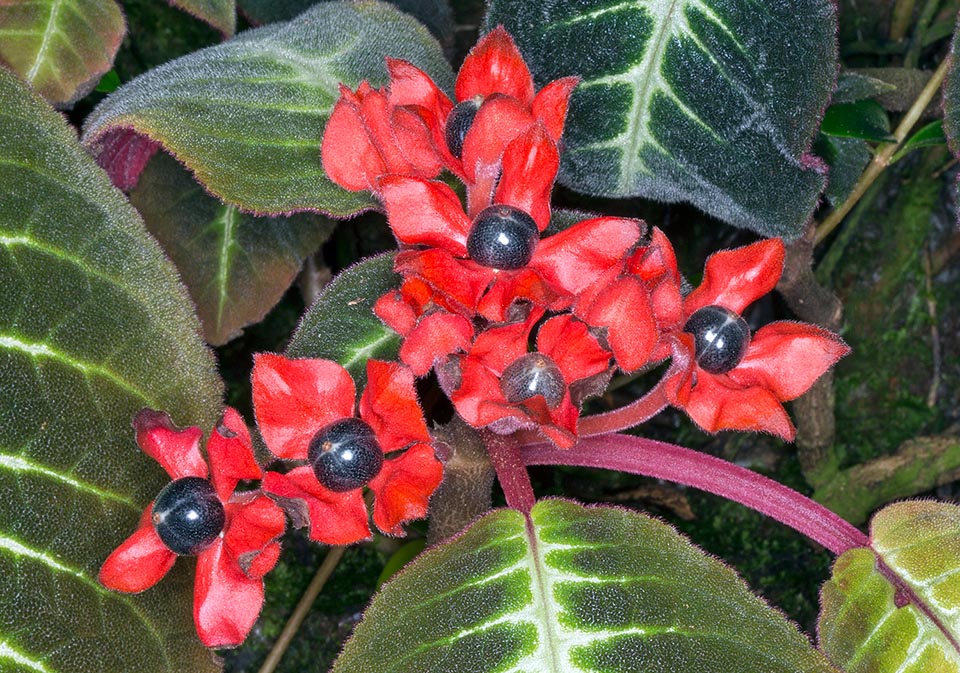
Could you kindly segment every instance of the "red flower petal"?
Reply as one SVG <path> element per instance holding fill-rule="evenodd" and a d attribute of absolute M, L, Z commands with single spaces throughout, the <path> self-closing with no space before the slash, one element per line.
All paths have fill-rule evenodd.
<path fill-rule="evenodd" d="M 442 183 L 400 175 L 386 175 L 379 179 L 379 188 L 387 213 L 388 221 L 396 237 L 403 243 L 410 245 L 426 245 L 446 250 L 454 255 L 463 257 L 467 255 L 466 244 L 471 222 L 463 211 L 459 198 L 451 188 Z"/>
<path fill-rule="evenodd" d="M 508 144 L 503 154 L 501 178 L 494 199 L 495 203 L 517 207 L 532 216 L 541 232 L 548 226 L 550 219 L 550 198 L 554 181 L 559 165 L 559 154 L 556 144 L 542 124 L 535 124 Z"/>
<path fill-rule="evenodd" d="M 527 300 L 537 306 L 558 310 L 565 308 L 564 298 L 550 287 L 537 272 L 529 267 L 515 271 L 500 271 L 495 273 L 493 283 L 477 304 L 477 312 L 492 322 L 496 323 L 505 322 L 508 318 L 509 310 L 514 301 Z"/>
<path fill-rule="evenodd" d="M 392 110 L 390 120 L 393 140 L 409 167 L 408 169 L 401 163 L 388 165 L 389 172 L 404 172 L 427 178 L 433 178 L 444 168 L 445 163 L 438 150 L 432 131 L 423 118 L 414 110 L 400 108 Z"/>
<path fill-rule="evenodd" d="M 738 314 L 757 299 L 773 290 L 781 276 L 785 253 L 784 243 L 778 237 L 760 241 L 737 249 L 720 251 L 710 256 L 706 262 L 704 276 L 700 286 L 691 292 L 684 301 L 684 310 L 687 317 L 704 306 L 714 305 L 722 306 Z"/>
<path fill-rule="evenodd" d="M 433 288 L 434 292 L 447 299 L 434 299 L 441 305 L 451 311 L 469 317 L 475 315 L 478 302 L 497 274 L 494 270 L 481 266 L 469 260 L 456 259 L 447 251 L 437 248 L 431 248 L 423 251 L 403 251 L 398 254 L 395 263 L 395 271 L 407 278 L 418 277 Z"/>
<path fill-rule="evenodd" d="M 432 369 L 435 360 L 459 351 L 469 350 L 473 335 L 473 328 L 471 322 L 459 315 L 438 311 L 423 317 L 415 328 L 408 333 L 400 349 L 400 360 L 408 365 L 416 376 L 424 376 Z"/>
<path fill-rule="evenodd" d="M 261 610 L 264 596 L 263 582 L 261 578 L 252 579 L 246 576 L 230 555 L 226 553 L 222 540 L 218 539 L 212 546 L 200 553 L 197 560 L 194 593 L 194 620 L 200 640 L 207 647 L 232 647 L 242 643 L 253 626 Z"/>
<path fill-rule="evenodd" d="M 420 114 L 433 136 L 433 143 L 447 167 L 459 172 L 460 162 L 448 150 L 444 134 L 444 124 L 454 105 L 449 98 L 438 88 L 430 77 L 420 69 L 405 61 L 387 57 L 386 62 L 391 78 L 389 101 L 393 107 L 411 106 Z"/>
<path fill-rule="evenodd" d="M 468 356 L 461 361 L 461 384 L 450 397 L 458 414 L 469 424 L 475 427 L 483 427 L 508 414 L 523 415 L 510 407 L 502 393 L 499 376 L 477 358 Z M 498 407 L 494 408 L 482 406 L 489 401 L 499 402 Z M 504 411 L 501 407 L 508 407 Z M 510 359 L 511 363 L 516 357 Z"/>
<path fill-rule="evenodd" d="M 190 427 L 182 430 L 176 427 L 167 413 L 142 408 L 133 419 L 132 424 L 136 434 L 136 441 L 144 452 L 158 462 L 173 479 L 191 476 L 207 478 L 208 468 L 199 448 L 199 443 L 203 432 L 197 427 Z"/>
<path fill-rule="evenodd" d="M 622 264 L 624 256 L 637 241 L 641 232 L 640 223 L 636 220 L 611 217 L 602 217 L 582 221 L 555 235 L 543 239 L 539 244 L 529 266 L 537 270 L 544 279 L 556 289 L 570 295 L 576 295 L 596 281 L 610 268 Z"/>
<path fill-rule="evenodd" d="M 567 77 L 552 81 L 537 93 L 532 104 L 532 112 L 534 117 L 542 121 L 553 139 L 558 142 L 563 133 L 570 95 L 579 82 L 581 78 L 575 77 Z"/>
<path fill-rule="evenodd" d="M 369 538 L 371 534 L 368 523 L 368 516 L 361 488 L 340 494 L 330 491 L 319 484 L 310 467 L 298 467 L 283 475 L 273 472 L 265 473 L 262 483 L 262 490 L 268 493 L 295 517 L 295 524 L 309 523 L 311 539 L 324 544 L 335 545 L 345 545 Z"/>
<path fill-rule="evenodd" d="M 753 335 L 745 359 L 727 375 L 741 386 L 761 386 L 767 388 L 781 401 L 792 400 L 806 392 L 820 376 L 851 350 L 837 335 L 816 326 L 797 322 L 781 321 L 764 326 Z"/>
<path fill-rule="evenodd" d="M 414 327 L 417 321 L 417 312 L 414 307 L 404 296 L 400 290 L 392 290 L 378 298 L 373 307 L 374 314 L 389 327 L 402 336 L 406 336 Z"/>
<path fill-rule="evenodd" d="M 463 61 L 456 83 L 455 94 L 458 101 L 464 101 L 479 95 L 485 97 L 498 93 L 514 97 L 528 107 L 532 102 L 534 91 L 532 76 L 513 40 L 502 26 L 499 26 L 480 39 Z"/>
<path fill-rule="evenodd" d="M 228 407 L 207 442 L 207 450 L 210 466 L 211 480 L 219 498 L 224 502 L 228 502 L 239 480 L 257 480 L 261 478 L 262 471 L 253 454 L 251 438 L 246 423 L 235 409 Z"/>
<path fill-rule="evenodd" d="M 99 582 L 107 588 L 130 593 L 140 592 L 155 585 L 173 567 L 177 555 L 167 548 L 156 533 L 152 523 L 151 515 L 153 504 L 151 503 L 142 514 L 136 531 L 111 553 L 101 568 L 98 577 Z"/>
<path fill-rule="evenodd" d="M 272 568 L 276 561 L 272 543 L 283 534 L 285 527 L 285 517 L 281 508 L 268 497 L 253 492 L 240 495 L 226 505 L 227 525 L 223 534 L 224 544 L 238 566 L 251 578 L 260 578 Z M 267 555 L 261 558 L 266 550 Z"/>
<path fill-rule="evenodd" d="M 322 164 L 327 177 L 340 186 L 350 191 L 374 190 L 376 177 L 386 172 L 386 165 L 380 152 L 371 139 L 368 128 L 362 117 L 359 98 L 341 84 L 341 97 L 334 106 L 325 128 L 321 149 Z"/>
<path fill-rule="evenodd" d="M 255 355 L 252 382 L 255 414 L 260 431 L 269 449 L 278 457 L 289 459 L 306 459 L 310 441 L 317 431 L 333 421 L 353 415 L 355 388 L 351 377 L 340 365 L 331 361 L 315 359 L 303 359 L 293 360 L 279 355 L 261 353 Z"/>
<path fill-rule="evenodd" d="M 440 484 L 443 474 L 443 467 L 429 444 L 416 444 L 403 453 L 400 457 L 385 461 L 383 469 L 370 483 L 370 488 L 375 494 L 373 517 L 376 526 L 383 532 L 390 535 L 404 535 L 401 523 L 414 519 L 423 518 L 427 512 L 429 498 Z"/>
<path fill-rule="evenodd" d="M 417 398 L 414 375 L 408 367 L 394 362 L 389 363 L 371 359 L 367 363 L 367 384 L 359 404 L 360 417 L 371 426 L 384 453 L 399 449 L 413 442 L 427 442 L 431 439 Z"/>
<path fill-rule="evenodd" d="M 608 368 L 611 354 L 599 344 L 597 340 L 588 330 L 587 325 L 568 314 L 564 314 L 549 319 L 540 329 L 537 336 L 537 346 L 539 351 L 548 356 L 556 363 L 564 377 L 565 382 L 569 385 L 579 380 L 600 373 Z"/>
<path fill-rule="evenodd" d="M 684 410 L 697 425 L 711 433 L 726 429 L 768 432 L 789 441 L 793 441 L 795 430 L 785 410 L 773 392 L 762 386 L 741 386 L 726 375 L 712 375 L 694 366 L 692 370 L 677 376 L 667 386 L 667 397 L 671 404 Z"/>
<path fill-rule="evenodd" d="M 478 111 L 471 126 L 464 139 L 462 151 L 462 162 L 464 173 L 469 183 L 477 183 L 485 176 L 490 185 L 485 195 L 492 198 L 494 185 L 490 178 L 495 179 L 498 174 L 502 155 L 507 145 L 521 133 L 534 124 L 535 120 L 528 108 L 514 98 L 500 96 L 485 101 Z"/>
<path fill-rule="evenodd" d="M 598 295 L 596 301 L 586 309 L 578 312 L 589 325 L 606 329 L 606 340 L 619 367 L 625 371 L 634 371 L 648 363 L 659 338 L 659 334 L 648 289 L 638 278 L 625 276 L 617 279 Z"/>
<path fill-rule="evenodd" d="M 469 357 L 478 360 L 486 367 L 494 371 L 498 377 L 511 363 L 528 352 L 527 344 L 530 331 L 544 314 L 543 309 L 534 309 L 524 322 L 518 322 L 487 328 L 478 335 L 469 353 Z"/>

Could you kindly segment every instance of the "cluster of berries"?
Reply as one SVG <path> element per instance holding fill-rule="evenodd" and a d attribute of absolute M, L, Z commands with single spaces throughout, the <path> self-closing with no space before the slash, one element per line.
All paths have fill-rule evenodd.
<path fill-rule="evenodd" d="M 371 191 L 381 201 L 400 247 L 394 263 L 402 285 L 375 302 L 375 314 L 403 337 L 398 362 L 368 361 L 367 383 L 357 406 L 355 383 L 336 362 L 261 354 L 254 359 L 253 394 L 257 426 L 268 448 L 278 458 L 300 462 L 286 473 L 262 471 L 253 458 L 248 432 L 236 412 L 229 411 L 207 443 L 212 479 L 198 450 L 200 429 L 176 430 L 167 416 L 145 410 L 135 421 L 139 443 L 175 479 L 148 509 L 137 532 L 109 557 L 99 576 L 107 587 L 136 592 L 156 583 L 178 555 L 198 554 L 194 621 L 208 647 L 241 643 L 262 605 L 262 576 L 275 564 L 286 513 L 296 525 L 308 525 L 311 539 L 328 544 L 348 544 L 371 536 L 364 488 L 373 493 L 373 523 L 384 533 L 401 536 L 403 522 L 426 516 L 428 501 L 444 476 L 415 392 L 415 379 L 433 371 L 464 422 L 500 437 L 522 431 L 566 450 L 578 442 L 581 400 L 604 389 L 615 370 L 630 372 L 669 359 L 671 364 L 655 389 L 663 402 L 685 411 L 702 429 L 760 430 L 789 439 L 796 433 L 781 403 L 799 396 L 848 350 L 838 336 L 812 325 L 778 321 L 752 333 L 740 313 L 779 281 L 786 251 L 777 238 L 711 256 L 701 285 L 684 295 L 672 245 L 662 231 L 626 217 L 594 217 L 566 225 L 551 217 L 551 193 L 560 163 L 560 148 L 568 101 L 578 79 L 562 78 L 536 92 L 530 72 L 509 35 L 500 27 L 485 36 L 463 62 L 452 102 L 426 74 L 407 62 L 389 59 L 390 86 L 377 90 L 363 82 L 355 92 L 343 86 L 326 128 L 321 154 L 326 175 L 346 189 Z M 635 425 L 647 417 L 626 409 L 604 433 Z M 445 169 L 466 187 L 465 208 L 455 190 L 437 178 Z M 234 493 L 239 480 L 259 480 L 259 491 Z"/>

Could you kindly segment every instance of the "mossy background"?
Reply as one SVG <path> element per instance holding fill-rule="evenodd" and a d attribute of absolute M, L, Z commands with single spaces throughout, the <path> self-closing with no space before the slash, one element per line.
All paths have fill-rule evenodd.
<path fill-rule="evenodd" d="M 701 450 L 752 468 L 823 501 L 857 524 L 890 498 L 914 495 L 956 499 L 960 462 L 960 267 L 956 262 L 956 210 L 950 194 L 956 173 L 943 146 L 917 151 L 888 169 L 844 223 L 817 251 L 817 280 L 837 294 L 846 308 L 842 333 L 854 352 L 836 367 L 836 441 L 814 472 L 803 473 L 794 447 L 762 435 L 704 435 L 681 414 L 664 412 L 642 428 L 646 435 Z M 703 548 L 734 566 L 750 585 L 813 634 L 820 586 L 828 577 L 832 556 L 799 534 L 741 506 L 705 494 L 635 476 L 571 468 L 537 468 L 532 471 L 538 495 L 562 495 L 588 502 L 610 502 L 643 509 L 672 523 Z M 905 66 L 930 70 L 943 59 L 960 0 L 921 3 L 841 0 L 840 54 L 845 67 Z M 316 260 L 314 278 L 293 287 L 266 319 L 217 351 L 228 386 L 227 401 L 252 420 L 249 383 L 253 352 L 282 350 L 311 297 L 310 282 L 337 272 L 357 259 L 394 247 L 382 215 L 368 214 L 340 224 Z M 313 607 L 277 670 L 301 673 L 326 671 L 374 592 L 378 578 L 399 542 L 381 538 L 348 550 Z M 636 217 L 665 229 L 675 245 L 684 276 L 696 285 L 709 252 L 750 242 L 755 237 L 710 219 L 690 207 L 633 200 L 589 200 L 559 188 L 557 198 L 561 206 Z M 218 32 L 166 3 L 149 0 L 123 0 L 129 31 L 115 64 L 121 83 L 152 67 L 220 40 Z M 286 534 L 281 562 L 267 577 L 267 600 L 261 619 L 243 647 L 221 653 L 228 673 L 254 672 L 259 668 L 328 550 L 308 542 L 301 530 Z M 406 10 L 427 15 L 443 6 L 432 26 L 456 66 L 476 39 L 484 8 L 481 0 L 442 2 L 400 2 Z M 650 385 L 649 376 L 619 380 L 614 391 L 592 403 L 594 412 L 636 397 Z M 781 300 L 773 294 L 753 307 L 747 318 L 759 324 L 788 314 Z M 892 40 L 891 7 L 913 7 L 906 39 Z M 78 126 L 105 93 L 95 91 L 68 112 Z M 865 480 L 863 466 L 877 466 L 883 483 Z M 939 458 L 932 468 L 921 460 L 934 444 Z M 424 525 L 413 526 L 411 536 L 424 536 Z M 897 457 L 890 470 L 883 459 Z M 238 31 L 249 26 L 242 14 Z M 295 0 L 283 6 L 309 5 Z"/>

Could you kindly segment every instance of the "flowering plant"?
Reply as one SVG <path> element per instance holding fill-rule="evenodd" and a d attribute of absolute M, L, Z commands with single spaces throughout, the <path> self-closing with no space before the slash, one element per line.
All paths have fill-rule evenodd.
<path fill-rule="evenodd" d="M 14 559 L 1 596 L 0 661 L 21 670 L 217 670 L 206 648 L 219 648 L 229 670 L 245 670 L 245 643 L 273 636 L 261 615 L 273 586 L 321 545 L 332 549 L 261 670 L 271 672 L 333 565 L 357 548 L 390 554 L 394 567 L 332 666 L 334 671 L 700 671 L 960 671 L 957 577 L 960 509 L 946 503 L 910 500 L 878 510 L 867 534 L 822 504 L 879 482 L 846 480 L 834 442 L 832 368 L 851 353 L 838 304 L 813 273 L 815 247 L 870 184 L 840 192 L 842 172 L 871 141 L 887 162 L 895 151 L 934 145 L 932 130 L 910 143 L 869 126 L 836 122 L 883 89 L 868 77 L 837 83 L 836 8 L 825 0 L 757 8 L 753 2 L 687 2 L 671 7 L 493 0 L 455 75 L 439 42 L 416 20 L 383 2 L 330 2 L 149 70 L 85 109 L 80 140 L 47 103 L 71 105 L 108 67 L 125 28 L 112 0 L 95 22 L 98 48 L 77 47 L 81 63 L 47 62 L 50 41 L 79 27 L 58 24 L 57 2 L 29 67 L 11 35 L 30 34 L 25 1 L 0 14 L 14 29 L 0 28 L 0 165 L 0 278 L 10 290 L 0 302 L 1 407 L 0 469 L 15 496 L 0 521 L 0 558 Z M 838 557 L 821 591 L 815 641 L 756 596 L 732 570 L 657 519 L 629 509 L 590 503 L 592 471 L 651 479 L 670 497 L 640 498 L 683 516 L 688 486 L 749 507 L 797 531 Z M 814 499 L 745 467 L 731 449 L 735 435 L 775 453 L 794 440 Z M 176 2 L 228 35 L 235 30 L 234 2 Z M 269 3 L 238 0 L 249 23 L 271 23 Z M 677 222 L 676 214 L 741 229 L 721 236 Z M 300 301 L 308 304 L 296 328 L 273 324 Z M 914 105 L 922 109 L 946 72 L 943 66 Z M 921 476 L 907 496 L 941 482 Z M 676 210 L 637 198 L 694 205 Z M 868 511 L 894 499 L 877 493 Z"/>

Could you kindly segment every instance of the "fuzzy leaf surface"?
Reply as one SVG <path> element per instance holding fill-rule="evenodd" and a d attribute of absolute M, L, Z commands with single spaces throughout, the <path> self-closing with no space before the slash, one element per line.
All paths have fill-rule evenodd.
<path fill-rule="evenodd" d="M 144 406 L 169 411 L 177 424 L 211 428 L 220 410 L 222 388 L 212 356 L 199 338 L 199 324 L 174 269 L 128 202 L 84 151 L 63 119 L 4 68 L 0 68 L 0 288 L 0 500 L 0 670 L 51 673 L 205 672 L 218 670 L 196 636 L 192 616 L 192 565 L 183 562 L 158 586 L 136 596 L 108 591 L 95 580 L 102 562 L 136 527 L 142 510 L 170 479 L 159 465 L 138 450 L 130 420 Z"/>
<path fill-rule="evenodd" d="M 958 54 L 960 47 L 960 24 L 959 21 L 954 30 L 950 51 L 951 64 L 943 85 L 943 130 L 954 157 L 960 157 L 960 64 Z M 960 203 L 960 175 L 954 185 L 954 199 Z"/>
<path fill-rule="evenodd" d="M 849 673 L 954 673 L 960 670 L 960 510 L 957 505 L 930 501 L 905 501 L 890 505 L 879 511 L 871 521 L 871 547 L 849 550 L 836 560 L 830 581 L 822 588 L 819 626 L 820 646 L 833 662 Z"/>
<path fill-rule="evenodd" d="M 129 173 L 133 183 L 140 170 L 125 168 L 136 164 L 152 143 L 159 143 L 186 165 L 209 191 L 231 204 L 260 214 L 312 210 L 345 216 L 373 206 L 370 194 L 348 192 L 333 184 L 323 173 L 319 149 L 326 121 L 339 94 L 339 82 L 355 88 L 363 78 L 380 87 L 388 81 L 384 58 L 390 56 L 407 59 L 434 76 L 441 86 L 451 87 L 453 76 L 437 43 L 419 23 L 385 3 L 367 1 L 354 3 L 324 2 L 293 20 L 245 32 L 227 42 L 189 54 L 145 73 L 117 90 L 86 119 L 84 141 L 112 176 Z"/>
<path fill-rule="evenodd" d="M 236 28 L 236 0 L 170 0 L 172 4 L 204 21 L 220 31 L 224 36 L 232 36 Z"/>
<path fill-rule="evenodd" d="M 366 384 L 366 361 L 373 358 L 390 360 L 397 357 L 401 340 L 399 335 L 380 321 L 373 312 L 373 305 L 383 294 L 398 287 L 401 279 L 393 270 L 394 255 L 388 253 L 365 259 L 337 274 L 307 311 L 288 345 L 286 356 L 293 358 L 321 358 L 334 360 L 347 369 L 356 383 L 358 392 Z"/>
<path fill-rule="evenodd" d="M 811 216 L 825 183 L 822 166 L 808 154 L 834 83 L 836 68 L 836 10 L 830 0 L 628 0 L 623 2 L 559 0 L 535 4 L 521 0 L 492 0 L 485 23 L 489 29 L 501 23 L 514 35 L 539 84 L 570 74 L 583 77 L 571 100 L 565 135 L 566 145 L 559 181 L 573 189 L 596 196 L 649 198 L 671 202 L 687 201 L 728 223 L 772 236 L 796 237 Z"/>
<path fill-rule="evenodd" d="M 244 327 L 260 321 L 280 299 L 299 273 L 305 258 L 317 250 L 333 230 L 334 222 L 311 212 L 284 217 L 258 217 L 245 213 L 208 195 L 186 170 L 167 154 L 159 153 L 148 165 L 129 198 L 143 217 L 148 229 L 158 240 L 177 267 L 196 305 L 208 344 L 220 345 L 237 336 Z"/>
<path fill-rule="evenodd" d="M 333 673 L 368 673 L 386 670 L 430 673 L 444 671 L 555 673 L 601 672 L 689 673 L 835 671 L 795 627 L 757 598 L 729 567 L 703 553 L 667 525 L 629 510 L 604 507 L 586 507 L 569 501 L 545 500 L 533 507 L 529 519 L 516 510 L 497 510 L 483 517 L 450 541 L 426 551 L 384 586 L 370 606 L 333 668 Z"/>
<path fill-rule="evenodd" d="M 120 8 L 114 0 L 3 0 L 0 4 L 0 62 L 5 63 L 41 95 L 54 105 L 66 105 L 82 97 L 96 86 L 101 76 L 110 69 L 127 27 Z"/>

